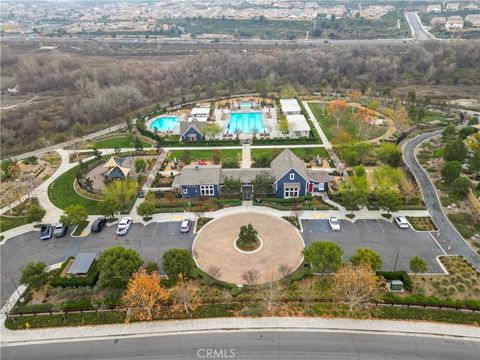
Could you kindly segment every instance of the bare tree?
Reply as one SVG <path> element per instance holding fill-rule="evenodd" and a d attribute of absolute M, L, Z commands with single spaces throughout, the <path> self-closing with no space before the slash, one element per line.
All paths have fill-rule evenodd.
<path fill-rule="evenodd" d="M 278 304 L 282 290 L 281 282 L 275 280 L 274 273 L 273 275 L 273 271 L 268 278 L 268 283 L 265 285 L 261 294 L 263 300 L 270 315 L 274 315 L 274 308 Z"/>
<path fill-rule="evenodd" d="M 258 270 L 251 269 L 246 271 L 241 275 L 242 280 L 244 280 L 248 285 L 252 285 L 260 278 L 260 274 L 258 271 Z"/>
<path fill-rule="evenodd" d="M 207 269 L 207 273 L 214 278 L 217 279 L 221 276 L 221 269 L 218 267 L 214 265 L 210 265 Z"/>
<path fill-rule="evenodd" d="M 278 271 L 279 273 L 282 277 L 283 278 L 290 274 L 290 273 L 292 270 L 290 266 L 286 264 L 280 264 L 278 268 Z"/>

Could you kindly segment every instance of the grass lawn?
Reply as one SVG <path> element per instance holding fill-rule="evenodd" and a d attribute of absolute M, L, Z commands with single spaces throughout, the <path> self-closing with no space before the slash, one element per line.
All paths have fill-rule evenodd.
<path fill-rule="evenodd" d="M 28 223 L 26 217 L 12 217 L 0 216 L 0 232 L 3 232 L 20 226 L 24 225 Z"/>
<path fill-rule="evenodd" d="M 446 121 L 449 119 L 442 113 L 437 111 L 427 110 L 424 115 L 421 118 L 419 121 L 423 123 L 429 123 L 435 120 Z"/>
<path fill-rule="evenodd" d="M 85 207 L 90 215 L 102 214 L 101 213 L 99 208 L 100 202 L 82 197 L 74 189 L 73 185 L 76 174 L 79 170 L 79 166 L 76 166 L 63 174 L 54 181 L 48 188 L 48 195 L 51 202 L 59 208 L 64 209 L 71 205 L 81 205 Z"/>
<path fill-rule="evenodd" d="M 386 132 L 387 128 L 386 126 L 382 126 L 372 125 L 367 139 L 359 138 L 355 137 L 356 131 L 357 126 L 354 120 L 355 115 L 353 115 L 351 119 L 339 120 L 339 128 L 337 129 L 337 124 L 335 119 L 331 118 L 324 113 L 325 104 L 313 103 L 308 103 L 314 115 L 318 121 L 321 127 L 328 139 L 332 141 L 337 133 L 345 132 L 353 136 L 357 140 L 368 140 L 376 138 L 382 135 Z"/>
<path fill-rule="evenodd" d="M 302 159 L 305 159 L 305 157 L 315 157 L 318 155 L 323 158 L 327 158 L 328 156 L 327 151 L 322 147 L 318 147 L 316 148 L 289 148 L 293 153 Z M 251 150 L 252 159 L 263 157 L 268 157 L 272 158 L 272 150 L 274 150 L 270 148 L 266 149 L 257 149 L 259 148 Z M 283 151 L 285 149 L 279 149 Z"/>
<path fill-rule="evenodd" d="M 74 236 L 80 236 L 83 231 L 89 223 L 88 221 L 84 221 L 77 225 L 76 227 L 72 234 Z"/>
<path fill-rule="evenodd" d="M 135 147 L 135 138 L 133 135 L 130 142 L 128 136 L 120 136 L 116 137 L 113 137 L 97 141 L 98 142 L 92 143 L 90 147 L 95 147 L 99 149 L 106 148 L 116 148 L 114 147 L 122 148 L 131 148 Z M 153 145 L 142 140 L 140 141 L 145 148 L 149 148 Z"/>
<path fill-rule="evenodd" d="M 212 150 L 190 150 L 190 158 L 192 162 L 200 160 L 205 160 L 207 161 L 212 160 L 212 154 L 213 154 Z M 222 160 L 229 158 L 237 159 L 237 160 L 241 158 L 241 149 L 220 149 L 220 155 Z M 184 150 L 170 150 L 168 155 L 168 159 L 172 161 L 175 157 L 179 162 L 183 156 Z"/>

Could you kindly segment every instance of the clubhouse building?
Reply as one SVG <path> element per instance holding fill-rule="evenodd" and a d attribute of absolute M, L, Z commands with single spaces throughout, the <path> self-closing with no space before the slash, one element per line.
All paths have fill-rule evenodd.
<path fill-rule="evenodd" d="M 213 197 L 220 197 L 225 178 L 231 178 L 240 180 L 242 184 L 241 188 L 242 198 L 246 200 L 251 199 L 255 192 L 253 184 L 255 178 L 260 175 L 267 174 L 273 179 L 272 192 L 278 198 L 294 198 L 307 195 L 308 194 L 317 195 L 328 190 L 328 184 L 332 179 L 328 172 L 318 169 L 307 169 L 303 161 L 299 158 L 289 149 L 286 149 L 272 161 L 269 168 L 224 169 L 219 165 L 188 165 L 183 168 L 180 174 L 175 177 L 172 187 L 181 193 L 184 198 Z"/>

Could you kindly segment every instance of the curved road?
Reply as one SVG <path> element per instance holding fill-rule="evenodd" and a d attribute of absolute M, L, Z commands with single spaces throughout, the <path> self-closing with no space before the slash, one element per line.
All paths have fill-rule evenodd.
<path fill-rule="evenodd" d="M 101 359 L 121 359 L 125 360 L 142 359 L 156 360 L 165 359 L 272 359 L 300 360 L 311 359 L 366 359 L 370 360 L 397 359 L 430 359 L 441 360 L 460 359 L 465 360 L 478 359 L 479 342 L 459 339 L 358 333 L 318 332 L 267 332 L 255 331 L 238 333 L 230 332 L 150 337 L 122 338 L 115 338 L 104 340 L 49 344 L 26 345 L 1 348 L 1 358 L 5 360 L 36 359 L 60 360 Z"/>
<path fill-rule="evenodd" d="M 416 158 L 415 153 L 417 146 L 424 141 L 430 138 L 441 135 L 441 130 L 433 132 L 422 134 L 408 141 L 404 147 L 404 159 L 406 163 L 412 171 L 421 187 L 426 207 L 429 211 L 432 218 L 439 230 L 440 235 L 436 237 L 439 243 L 448 254 L 455 254 L 462 255 L 479 270 L 480 268 L 480 257 L 467 243 L 450 222 L 444 212 L 435 188 L 432 182 L 425 171 L 421 166 Z M 448 251 L 448 245 L 452 247 Z M 447 242 L 443 244 L 442 240 Z"/>

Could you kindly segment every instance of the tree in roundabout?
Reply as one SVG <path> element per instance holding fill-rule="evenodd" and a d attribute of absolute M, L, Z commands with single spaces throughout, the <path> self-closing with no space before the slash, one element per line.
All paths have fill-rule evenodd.
<path fill-rule="evenodd" d="M 258 231 L 253 228 L 252 224 L 247 224 L 249 225 L 244 225 L 240 227 L 240 232 L 236 242 L 237 247 L 241 250 L 246 251 L 252 251 L 257 249 L 260 245 L 260 241 L 258 237 Z"/>

